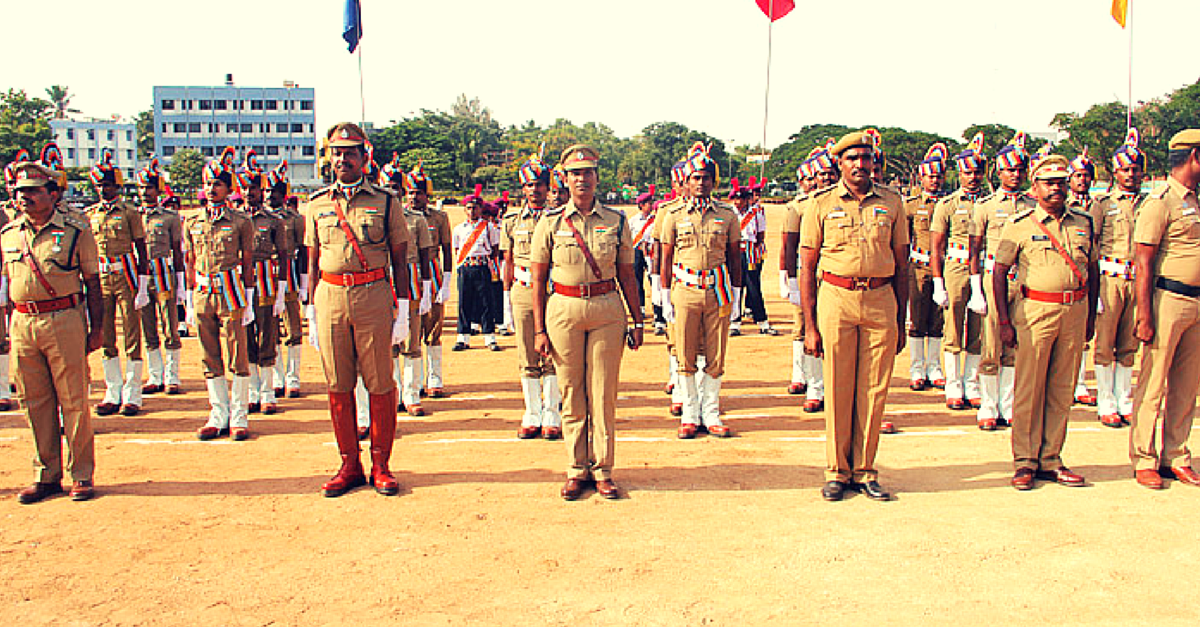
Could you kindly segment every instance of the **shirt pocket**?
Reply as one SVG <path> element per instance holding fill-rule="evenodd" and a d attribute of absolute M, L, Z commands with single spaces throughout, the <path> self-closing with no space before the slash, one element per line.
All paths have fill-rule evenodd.
<path fill-rule="evenodd" d="M 606 232 L 597 236 L 596 241 L 596 252 L 594 256 L 599 265 L 603 268 L 608 267 L 612 267 L 616 264 L 617 250 L 619 245 L 619 241 L 615 232 Z"/>
<path fill-rule="evenodd" d="M 552 265 L 576 265 L 584 263 L 584 259 L 581 251 L 577 243 L 572 235 L 557 235 L 553 236 Z"/>
<path fill-rule="evenodd" d="M 274 242 L 272 236 L 272 230 L 268 227 L 255 227 L 254 238 L 254 249 L 256 254 L 263 255 L 269 255 L 274 253 Z"/>
<path fill-rule="evenodd" d="M 718 223 L 714 221 L 703 226 L 703 239 L 705 249 L 711 252 L 716 251 L 724 251 L 727 245 L 728 235 L 728 231 L 724 223 Z"/>
<path fill-rule="evenodd" d="M 853 219 L 847 216 L 832 218 L 827 217 L 824 221 L 824 244 L 832 248 L 837 248 L 843 246 L 851 240 L 854 227 L 854 223 Z"/>
<path fill-rule="evenodd" d="M 358 219 L 357 230 L 363 243 L 374 244 L 378 244 L 384 242 L 386 238 L 386 226 L 384 220 L 384 216 L 381 214 L 366 213 Z"/>
<path fill-rule="evenodd" d="M 532 244 L 532 229 L 514 230 L 513 237 L 513 254 L 524 257 L 530 255 Z"/>
<path fill-rule="evenodd" d="M 886 216 L 877 216 L 866 220 L 868 240 L 872 243 L 881 246 L 888 247 L 891 240 L 893 224 L 891 218 Z"/>
<path fill-rule="evenodd" d="M 930 218 L 926 215 L 917 214 L 913 218 L 913 231 L 923 233 L 929 231 L 930 225 Z"/>
<path fill-rule="evenodd" d="M 675 248 L 682 249 L 687 249 L 694 248 L 698 243 L 697 231 L 694 225 L 690 223 L 677 223 L 675 229 Z"/>
<path fill-rule="evenodd" d="M 971 227 L 971 215 L 969 211 L 962 213 L 955 212 L 951 217 L 951 235 L 965 235 L 970 233 Z"/>
<path fill-rule="evenodd" d="M 213 232 L 213 254 L 215 258 L 213 260 L 219 263 L 226 260 L 237 260 L 239 251 L 239 244 L 237 234 L 235 229 L 231 227 L 216 227 Z"/>
<path fill-rule="evenodd" d="M 318 216 L 315 221 L 318 244 L 327 245 L 332 245 L 336 242 L 341 242 L 345 236 L 335 215 L 331 214 L 323 216 Z"/>

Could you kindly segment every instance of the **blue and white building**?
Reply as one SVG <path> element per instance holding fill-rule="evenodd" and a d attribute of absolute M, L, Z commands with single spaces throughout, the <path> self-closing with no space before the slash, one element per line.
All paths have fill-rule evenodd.
<path fill-rule="evenodd" d="M 258 153 L 260 165 L 270 169 L 286 158 L 293 186 L 314 187 L 319 185 L 314 89 L 299 87 L 289 81 L 277 88 L 235 86 L 230 74 L 224 86 L 156 86 L 153 90 L 154 104 L 155 152 L 165 168 L 177 151 L 186 148 L 197 150 L 206 158 L 219 155 L 226 145 L 237 147 L 239 163 L 245 149 L 252 148 Z"/>
<path fill-rule="evenodd" d="M 61 150 L 66 168 L 91 168 L 98 160 L 104 148 L 113 150 L 115 165 L 129 178 L 137 168 L 137 137 L 136 124 L 123 122 L 117 118 L 108 120 L 96 119 L 81 120 L 69 119 L 54 119 L 49 122 L 55 141 Z"/>

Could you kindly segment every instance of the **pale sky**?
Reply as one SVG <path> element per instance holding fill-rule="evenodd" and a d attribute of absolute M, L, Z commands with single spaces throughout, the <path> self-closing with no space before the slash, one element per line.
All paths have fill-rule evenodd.
<path fill-rule="evenodd" d="M 675 121 L 737 144 L 761 141 L 768 21 L 751 0 L 602 0 L 590 3 L 558 0 L 362 0 L 364 19 L 363 57 L 367 119 L 381 125 L 425 109 L 448 110 L 459 93 L 479 97 L 504 126 L 532 119 L 544 127 L 561 116 L 577 123 L 602 122 L 624 138 L 657 121 Z M 1110 0 L 798 0 L 795 12 L 775 23 L 768 144 L 774 147 L 807 123 L 896 126 L 957 136 L 972 123 L 1001 123 L 1032 132 L 1046 131 L 1056 112 L 1081 112 L 1094 103 L 1126 99 L 1128 34 L 1109 17 Z M 39 96 L 51 84 L 67 85 L 76 96 L 72 104 L 89 116 L 132 115 L 151 106 L 153 85 L 220 85 L 228 71 L 241 86 L 280 86 L 286 79 L 316 89 L 317 128 L 360 117 L 357 61 L 341 39 L 343 0 L 58 0 L 39 22 L 9 26 L 3 38 L 6 54 L 0 88 L 21 88 Z M 1200 0 L 1131 0 L 1134 38 L 1134 100 L 1148 100 L 1200 79 L 1195 32 L 1200 23 Z"/>

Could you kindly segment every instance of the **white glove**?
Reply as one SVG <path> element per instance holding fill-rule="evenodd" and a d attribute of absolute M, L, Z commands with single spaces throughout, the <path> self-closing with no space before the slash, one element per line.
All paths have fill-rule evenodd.
<path fill-rule="evenodd" d="M 1098 315 L 1104 313 L 1104 306 L 1102 298 L 1098 298 L 1096 302 L 1096 314 Z"/>
<path fill-rule="evenodd" d="M 298 287 L 299 291 L 299 298 L 301 302 L 307 303 L 308 299 L 309 281 L 309 274 L 300 274 L 299 285 Z"/>
<path fill-rule="evenodd" d="M 274 316 L 278 317 L 285 311 L 285 296 L 287 289 L 287 281 L 279 281 L 275 300 L 272 312 Z"/>
<path fill-rule="evenodd" d="M 779 282 L 780 296 L 785 299 L 789 297 L 789 278 L 786 270 L 779 270 Z"/>
<path fill-rule="evenodd" d="M 400 298 L 397 302 L 397 311 L 393 325 L 391 341 L 392 345 L 397 345 L 403 343 L 408 339 L 409 331 L 409 317 L 408 313 L 409 305 L 409 300 Z"/>
<path fill-rule="evenodd" d="M 986 298 L 983 290 L 982 279 L 982 275 L 977 274 L 973 274 L 969 276 L 971 291 L 971 295 L 968 301 L 967 306 L 970 310 L 982 316 L 986 315 L 988 310 Z"/>
<path fill-rule="evenodd" d="M 932 301 L 939 307 L 945 309 L 949 303 L 948 294 L 945 288 L 944 278 L 940 277 L 933 277 L 933 286 Z"/>
<path fill-rule="evenodd" d="M 422 282 L 422 292 L 419 305 L 418 314 L 423 316 L 431 311 L 432 303 L 432 281 L 426 280 Z"/>
<path fill-rule="evenodd" d="M 437 294 L 437 302 L 442 303 L 448 302 L 450 295 L 450 289 L 452 277 L 452 272 L 443 272 L 443 283 Z"/>
<path fill-rule="evenodd" d="M 798 307 L 802 307 L 802 302 L 797 278 L 788 277 L 786 282 L 787 294 L 787 298 L 790 303 Z"/>
<path fill-rule="evenodd" d="M 186 300 L 185 294 L 187 294 L 185 274 L 182 272 L 176 272 L 176 284 L 175 286 L 176 300 L 178 304 L 185 304 Z"/>
<path fill-rule="evenodd" d="M 197 322 L 196 317 L 196 312 L 194 304 L 193 293 L 190 289 L 183 292 L 185 309 L 185 324 L 190 327 L 195 327 Z"/>
<path fill-rule="evenodd" d="M 508 289 L 503 292 L 503 325 L 510 328 L 513 324 L 513 312 L 511 300 L 511 293 Z"/>
<path fill-rule="evenodd" d="M 661 306 L 661 277 L 657 274 L 650 274 L 651 294 L 651 304 L 657 306 Z"/>
<path fill-rule="evenodd" d="M 669 289 L 664 288 L 661 295 L 662 299 L 661 308 L 662 306 L 662 314 L 665 320 L 670 323 L 675 323 L 675 311 L 670 296 Z"/>
<path fill-rule="evenodd" d="M 148 288 L 150 277 L 147 275 L 138 275 L 138 286 L 137 293 L 134 299 L 134 309 L 141 309 L 149 304 L 149 299 Z"/>
<path fill-rule="evenodd" d="M 306 315 L 309 327 L 309 341 L 313 348 L 319 350 L 317 319 L 315 305 L 309 304 L 306 307 Z"/>
<path fill-rule="evenodd" d="M 9 288 L 7 276 L 0 276 L 0 307 L 6 307 L 9 303 Z"/>
<path fill-rule="evenodd" d="M 247 294 L 247 304 L 243 309 L 242 325 L 247 326 L 254 322 L 255 318 L 255 306 L 256 304 L 254 288 L 249 288 L 246 290 Z"/>
<path fill-rule="evenodd" d="M 731 305 L 732 305 L 730 314 L 731 320 L 740 318 L 742 298 L 744 288 L 733 287 L 733 291 Z"/>

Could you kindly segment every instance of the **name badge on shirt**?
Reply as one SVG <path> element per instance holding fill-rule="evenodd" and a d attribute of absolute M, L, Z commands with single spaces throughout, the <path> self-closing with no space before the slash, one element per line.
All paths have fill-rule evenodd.
<path fill-rule="evenodd" d="M 692 223 L 689 221 L 680 221 L 677 226 L 682 227 L 691 227 Z"/>
<path fill-rule="evenodd" d="M 1106 215 L 1112 216 L 1113 215 L 1117 215 L 1120 213 L 1119 209 L 1116 209 L 1106 212 Z"/>
<path fill-rule="evenodd" d="M 839 210 L 837 211 L 832 211 L 825 217 L 830 218 L 837 218 L 846 217 L 846 212 Z"/>
<path fill-rule="evenodd" d="M 970 212 L 966 209 L 959 209 L 955 211 L 956 215 L 969 213 Z"/>
<path fill-rule="evenodd" d="M 1049 241 L 1049 236 L 1042 234 L 1040 235 L 1036 234 L 1031 237 L 1032 241 Z"/>
<path fill-rule="evenodd" d="M 1192 215 L 1196 214 L 1196 208 L 1186 207 L 1181 210 L 1181 215 Z"/>
<path fill-rule="evenodd" d="M 573 237 L 573 233 L 571 231 L 559 230 L 555 232 L 555 236 Z"/>
<path fill-rule="evenodd" d="M 917 210 L 916 213 L 918 215 L 928 215 L 928 212 L 929 211 L 921 209 L 923 210 Z"/>
<path fill-rule="evenodd" d="M 524 230 L 518 230 L 514 231 L 514 235 L 526 235 L 530 233 L 531 232 L 527 229 L 522 229 Z M 430 226 L 431 230 L 433 230 L 432 226 L 431 228 Z"/>

